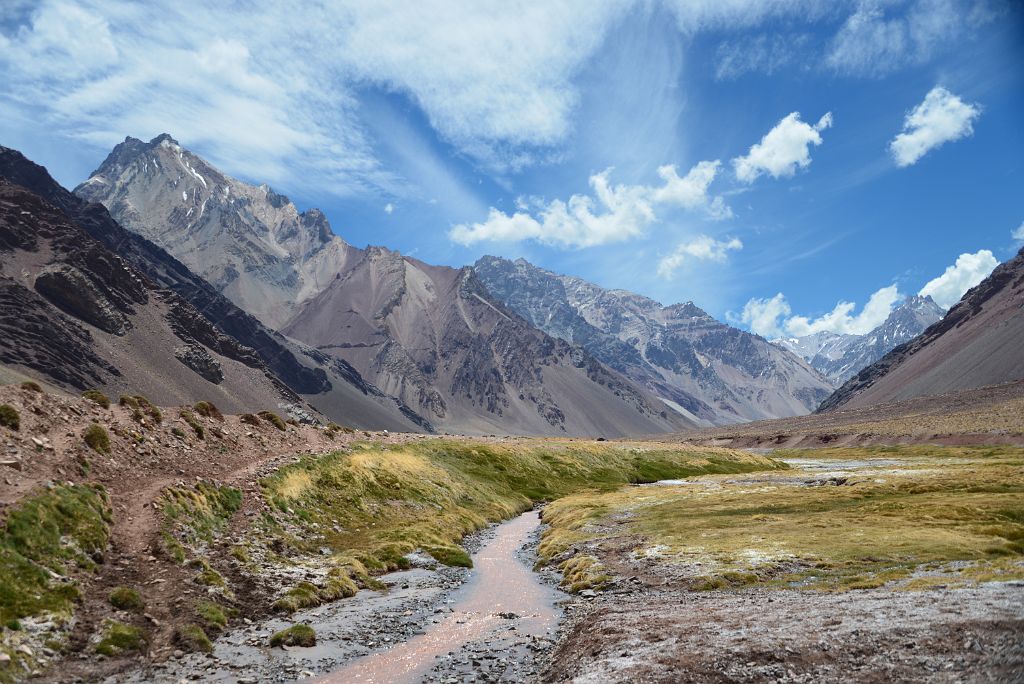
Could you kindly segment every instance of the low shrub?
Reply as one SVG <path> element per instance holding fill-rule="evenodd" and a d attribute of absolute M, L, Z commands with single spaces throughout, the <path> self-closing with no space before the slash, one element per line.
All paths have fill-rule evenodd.
<path fill-rule="evenodd" d="M 96 389 L 90 389 L 82 393 L 83 397 L 95 403 L 105 409 L 109 409 L 111 404 L 109 398 L 102 392 Z"/>
<path fill-rule="evenodd" d="M 145 609 L 145 604 L 141 596 L 137 590 L 127 587 L 119 586 L 112 591 L 109 597 L 110 603 L 116 608 L 127 611 L 136 612 L 140 612 Z"/>
<path fill-rule="evenodd" d="M 202 416 L 215 419 L 219 421 L 223 421 L 224 417 L 220 410 L 212 402 L 206 401 L 199 401 L 193 407 L 196 413 Z"/>
<path fill-rule="evenodd" d="M 110 454 L 110 440 L 107 431 L 99 424 L 93 423 L 84 431 L 83 438 L 85 442 L 90 448 L 99 453 Z"/>
<path fill-rule="evenodd" d="M 0 405 L 0 426 L 6 427 L 12 430 L 16 431 L 20 430 L 20 414 L 14 407 L 7 404 Z"/>
<path fill-rule="evenodd" d="M 276 414 L 270 411 L 262 411 L 257 415 L 261 418 L 270 423 L 280 431 L 286 431 L 286 425 L 282 418 Z"/>
<path fill-rule="evenodd" d="M 119 404 L 124 407 L 132 409 L 132 417 L 137 421 L 141 422 L 145 416 L 149 416 L 152 421 L 158 424 L 162 422 L 162 414 L 160 410 L 145 397 L 141 395 L 122 395 L 119 400 Z"/>
<path fill-rule="evenodd" d="M 42 393 L 42 388 L 37 382 L 33 381 L 23 381 L 20 386 L 23 390 L 30 391 L 38 393 Z"/>
<path fill-rule="evenodd" d="M 239 420 L 244 423 L 255 426 L 259 426 L 260 422 L 258 417 L 250 413 L 246 413 L 239 416 Z"/>

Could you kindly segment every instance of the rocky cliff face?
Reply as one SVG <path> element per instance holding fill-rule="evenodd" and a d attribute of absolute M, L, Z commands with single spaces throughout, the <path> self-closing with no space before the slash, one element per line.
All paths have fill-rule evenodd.
<path fill-rule="evenodd" d="M 1016 381 L 1024 378 L 1024 278 L 1024 249 L 1012 259 L 1000 265 L 984 280 L 970 291 L 939 320 L 911 340 L 893 349 L 876 362 L 858 372 L 822 404 L 819 411 L 826 412 L 844 408 L 858 408 L 892 401 L 935 395 Z"/>
<path fill-rule="evenodd" d="M 476 433 L 582 434 L 611 436 L 660 432 L 689 422 L 626 379 L 608 369 L 584 349 L 541 332 L 493 299 L 472 270 L 431 266 L 387 249 L 372 247 L 359 253 L 323 292 L 311 299 L 285 327 L 283 332 L 347 362 L 384 391 L 398 397 L 437 426 L 452 430 Z"/>
<path fill-rule="evenodd" d="M 166 133 L 148 142 L 129 137 L 115 148 L 101 165 L 74 192 L 81 198 L 103 204 L 121 225 L 167 250 L 236 304 L 273 328 L 278 328 L 293 315 L 301 303 L 321 290 L 345 263 L 348 246 L 332 232 L 325 216 L 315 208 L 301 214 L 289 200 L 265 185 L 255 186 L 230 178 L 184 148 Z"/>
<path fill-rule="evenodd" d="M 838 386 L 844 383 L 855 374 L 873 363 L 897 346 L 911 340 L 941 318 L 945 312 L 929 297 L 911 296 L 891 312 L 886 321 L 865 335 L 841 334 L 822 332 L 803 337 L 778 339 L 772 342 L 797 354 Z"/>
<path fill-rule="evenodd" d="M 170 254 L 148 240 L 121 227 L 102 205 L 83 201 L 57 184 L 42 167 L 33 163 L 17 152 L 0 146 L 0 176 L 27 190 L 59 211 L 97 247 L 88 254 L 101 255 L 86 267 L 101 272 L 112 272 L 102 260 L 116 258 L 129 265 L 138 279 L 147 281 L 151 297 L 154 292 L 167 309 L 167 320 L 177 341 L 171 352 L 175 361 L 211 383 L 227 371 L 218 356 L 226 357 L 267 376 L 275 385 L 285 384 L 284 393 L 297 402 L 296 393 L 315 404 L 334 420 L 368 429 L 422 430 L 430 427 L 421 417 L 410 418 L 411 411 L 362 381 L 308 357 L 298 344 L 267 328 L 251 315 L 243 311 Z M 7 241 L 26 250 L 26 237 L 8 233 Z"/>
<path fill-rule="evenodd" d="M 144 391 L 155 400 L 216 398 L 227 406 L 276 407 L 279 402 L 297 403 L 300 399 L 273 375 L 253 352 L 215 330 L 195 309 L 171 292 L 161 289 L 74 224 L 69 216 L 36 194 L 0 176 L 0 275 L 3 279 L 3 336 L 0 355 L 5 363 L 33 370 L 56 382 L 79 390 L 97 386 L 118 391 Z M 190 348 L 193 353 L 186 359 L 175 353 L 175 347 Z M 215 366 L 217 373 L 202 372 Z"/>
<path fill-rule="evenodd" d="M 667 306 L 631 292 L 605 289 L 578 278 L 554 274 L 521 259 L 514 261 L 484 256 L 472 267 L 489 291 L 508 307 L 545 332 L 586 348 L 594 357 L 642 385 L 671 406 L 675 406 L 708 425 L 798 415 L 811 411 L 831 391 L 828 382 L 801 360 L 758 337 L 719 322 L 690 302 Z"/>

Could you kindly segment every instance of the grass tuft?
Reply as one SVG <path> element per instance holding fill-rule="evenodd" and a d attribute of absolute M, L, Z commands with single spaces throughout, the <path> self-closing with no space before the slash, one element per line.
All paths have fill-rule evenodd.
<path fill-rule="evenodd" d="M 198 401 L 193 407 L 195 413 L 201 416 L 214 419 L 220 421 L 224 421 L 224 416 L 217 406 L 211 402 L 207 401 Z"/>
<path fill-rule="evenodd" d="M 82 393 L 83 397 L 95 403 L 105 409 L 109 409 L 111 404 L 109 399 L 102 391 L 95 389 L 90 389 Z"/>
<path fill-rule="evenodd" d="M 14 431 L 20 431 L 20 414 L 13 406 L 6 404 L 2 404 L 0 407 L 0 426 L 8 428 Z"/>
<path fill-rule="evenodd" d="M 204 652 L 209 653 L 213 651 L 213 645 L 208 635 L 200 625 L 194 623 L 190 623 L 179 627 L 175 630 L 174 641 L 182 650 L 191 652 L 192 651 Z"/>
<path fill-rule="evenodd" d="M 271 424 L 280 431 L 286 431 L 286 425 L 282 418 L 276 414 L 270 411 L 260 411 L 258 416 Z"/>
<path fill-rule="evenodd" d="M 270 639 L 270 647 L 288 646 L 293 647 L 311 647 L 316 645 L 316 634 L 314 629 L 308 625 L 304 624 L 297 624 L 273 634 Z"/>
<path fill-rule="evenodd" d="M 83 438 L 86 444 L 93 450 L 99 453 L 110 454 L 110 440 L 107 431 L 100 425 L 92 422 L 83 434 Z"/>
<path fill-rule="evenodd" d="M 20 386 L 23 390 L 29 391 L 37 393 L 42 393 L 42 388 L 37 382 L 33 381 L 23 381 Z"/>
<path fill-rule="evenodd" d="M 95 648 L 96 653 L 106 656 L 112 657 L 134 653 L 144 653 L 148 648 L 149 636 L 146 631 L 140 628 L 114 621 L 107 621 L 101 639 Z"/>
<path fill-rule="evenodd" d="M 145 603 L 137 590 L 129 587 L 120 586 L 115 588 L 110 594 L 109 599 L 111 605 L 121 610 L 133 612 L 142 612 L 145 608 Z"/>

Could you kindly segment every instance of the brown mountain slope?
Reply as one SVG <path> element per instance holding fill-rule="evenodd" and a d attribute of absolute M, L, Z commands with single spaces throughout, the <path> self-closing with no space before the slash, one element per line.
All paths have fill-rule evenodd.
<path fill-rule="evenodd" d="M 471 270 L 432 266 L 382 248 L 357 249 L 346 245 L 345 267 L 325 290 L 305 304 L 282 332 L 348 362 L 383 390 L 402 399 L 438 427 L 473 433 L 624 435 L 661 432 L 690 423 L 627 380 L 603 366 L 582 349 L 542 333 L 492 299 Z"/>
<path fill-rule="evenodd" d="M 277 378 L 333 420 L 360 428 L 420 431 L 431 431 L 430 423 L 362 379 L 355 370 L 336 360 L 311 355 L 307 349 L 271 330 L 230 301 L 165 250 L 141 236 L 122 228 L 102 205 L 83 200 L 60 186 L 44 168 L 32 162 L 16 151 L 0 146 L 0 176 L 35 193 L 65 213 L 77 227 L 122 258 L 157 286 L 172 291 L 188 302 L 221 333 L 250 348 Z"/>
<path fill-rule="evenodd" d="M 885 402 L 934 395 L 1010 382 L 1024 378 L 1024 249 L 1014 258 L 1000 265 L 983 281 L 970 291 L 940 320 L 911 341 L 898 347 L 874 364 L 863 370 L 845 384 L 820 406 L 819 412 L 862 407 Z"/>
<path fill-rule="evenodd" d="M 189 304 L 171 291 L 160 289 L 121 259 L 74 225 L 66 214 L 31 192 L 0 177 L 0 328 L 0 360 L 16 368 L 29 369 L 63 386 L 80 390 L 98 386 L 112 394 L 141 393 L 160 404 L 183 403 L 209 398 L 229 410 L 248 410 L 302 403 L 298 397 L 275 377 L 252 350 L 218 331 Z"/>

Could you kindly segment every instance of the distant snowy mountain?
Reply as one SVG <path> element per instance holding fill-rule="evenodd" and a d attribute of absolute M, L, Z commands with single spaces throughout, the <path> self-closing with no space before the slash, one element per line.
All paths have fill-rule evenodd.
<path fill-rule="evenodd" d="M 840 334 L 824 331 L 801 337 L 784 338 L 773 340 L 775 344 L 798 355 L 839 387 L 859 371 L 875 362 L 897 346 L 918 336 L 929 326 L 942 318 L 944 310 L 935 303 L 930 296 L 910 296 L 898 307 L 892 311 L 884 323 L 864 335 Z"/>

